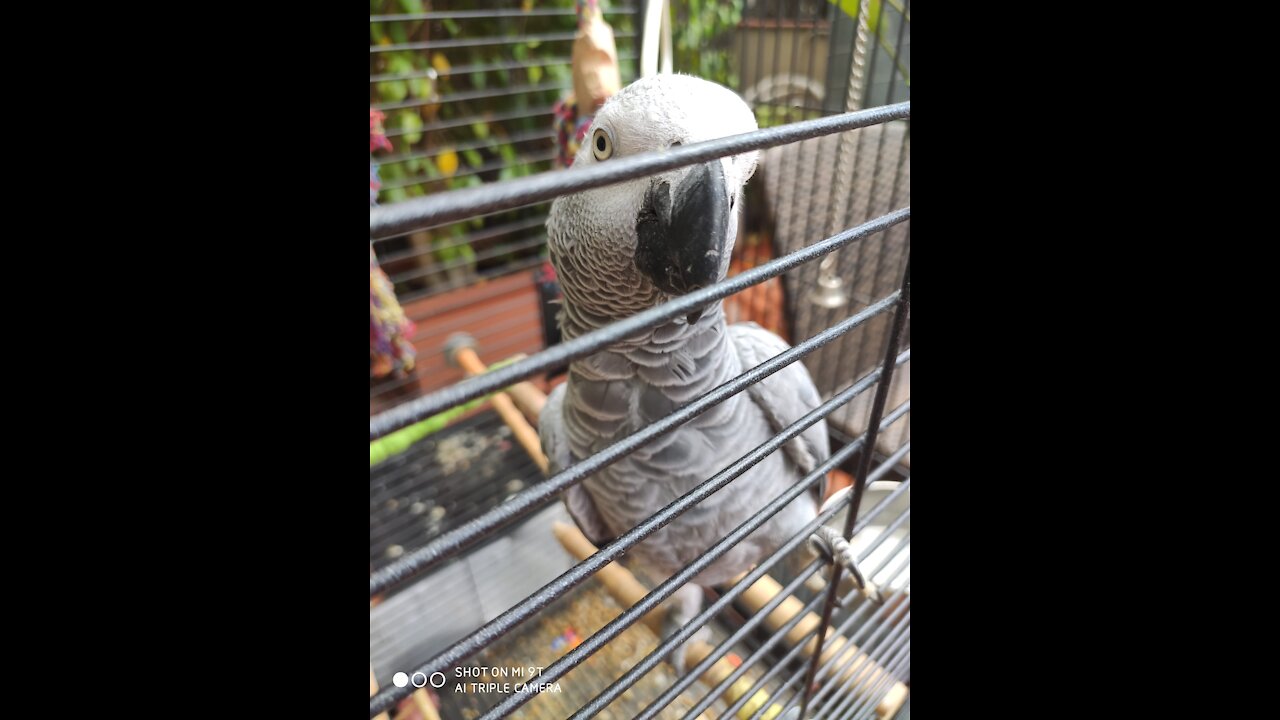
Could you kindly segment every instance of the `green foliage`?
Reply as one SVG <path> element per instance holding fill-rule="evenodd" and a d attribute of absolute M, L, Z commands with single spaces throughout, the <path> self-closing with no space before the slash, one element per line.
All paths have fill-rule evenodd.
<path fill-rule="evenodd" d="M 425 47 L 370 53 L 370 105 L 406 105 L 383 110 L 394 151 L 374 156 L 383 185 L 378 201 L 387 204 L 446 191 L 529 175 L 550 169 L 550 162 L 528 160 L 550 155 L 554 145 L 549 139 L 528 139 L 552 131 L 552 118 L 546 114 L 513 120 L 452 123 L 459 119 L 517 115 L 549 106 L 568 91 L 573 79 L 568 64 L 548 64 L 549 59 L 570 57 L 570 41 L 539 42 L 531 37 L 575 32 L 574 0 L 528 0 L 479 3 L 466 0 L 370 0 L 370 15 L 411 14 L 442 10 L 563 8 L 571 12 L 560 16 L 537 15 L 426 20 L 401 20 L 371 23 L 371 45 L 425 45 Z M 424 231 L 414 247 L 432 248 L 423 261 L 453 268 L 448 275 L 400 272 L 409 277 L 396 291 L 409 293 L 459 281 L 459 273 L 474 273 L 498 266 L 504 258 L 484 255 L 491 246 L 514 242 L 512 237 L 502 236 L 476 241 L 475 247 L 461 239 L 468 232 L 515 222 L 545 212 L 545 208 L 527 208 Z M 632 16 L 607 12 L 631 0 L 601 0 L 615 33 L 633 33 L 637 28 Z M 436 48 L 432 41 L 506 38 L 515 42 Z M 509 95 L 456 100 L 457 95 L 490 95 L 516 86 L 541 86 L 546 90 Z M 638 52 L 638 40 L 619 38 L 619 53 L 634 57 Z M 635 79 L 635 59 L 621 60 L 623 83 Z M 515 65 L 478 71 L 492 65 Z"/>
<path fill-rule="evenodd" d="M 789 123 L 818 118 L 822 116 L 821 110 L 802 110 L 785 105 L 760 104 L 754 108 L 757 124 L 762 128 L 767 128 Z"/>
<path fill-rule="evenodd" d="M 742 19 L 743 0 L 681 0 L 672 3 L 674 16 L 672 31 L 674 50 L 673 67 L 675 71 L 695 75 L 729 87 L 737 87 L 738 78 L 733 68 L 731 43 L 732 31 Z"/>

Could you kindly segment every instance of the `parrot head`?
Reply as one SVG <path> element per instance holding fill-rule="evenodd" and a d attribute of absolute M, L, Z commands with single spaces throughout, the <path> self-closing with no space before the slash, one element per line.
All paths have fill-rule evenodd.
<path fill-rule="evenodd" d="M 547 224 L 549 249 L 568 303 L 579 306 L 579 310 L 605 318 L 622 317 L 715 283 L 726 276 L 736 235 L 743 187 L 755 170 L 758 155 L 755 151 L 560 197 L 553 202 Z M 749 106 L 731 90 L 693 76 L 662 74 L 635 81 L 608 100 L 598 111 L 573 163 L 575 168 L 757 130 L 757 124 Z"/>

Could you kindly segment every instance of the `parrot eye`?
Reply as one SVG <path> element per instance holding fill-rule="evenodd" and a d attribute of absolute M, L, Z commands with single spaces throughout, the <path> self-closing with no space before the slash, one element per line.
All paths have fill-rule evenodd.
<path fill-rule="evenodd" d="M 601 161 L 609 159 L 613 153 L 613 142 L 608 132 L 602 128 L 598 128 L 593 132 L 592 143 L 592 148 L 593 154 L 596 160 Z"/>

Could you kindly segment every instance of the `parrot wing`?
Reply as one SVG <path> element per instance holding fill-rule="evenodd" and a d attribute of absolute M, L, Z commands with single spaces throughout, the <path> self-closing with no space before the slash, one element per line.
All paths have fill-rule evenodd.
<path fill-rule="evenodd" d="M 550 392 L 539 419 L 539 435 L 543 451 L 549 462 L 548 473 L 553 475 L 570 466 L 572 461 L 562 419 L 562 409 L 568 383 L 562 383 Z M 562 495 L 567 510 L 584 535 L 599 548 L 614 537 L 601 517 L 590 495 L 579 483 L 565 489 Z"/>
<path fill-rule="evenodd" d="M 796 361 L 763 380 L 748 387 L 749 398 L 761 409 L 776 434 L 820 405 L 822 400 L 806 368 L 800 361 Z M 729 334 L 745 371 L 755 367 L 790 348 L 785 341 L 752 321 L 729 326 Z M 792 464 L 803 474 L 811 473 L 817 466 L 830 457 L 830 445 L 825 421 L 819 421 L 785 444 L 782 449 Z M 827 490 L 827 479 L 823 478 L 820 498 L 825 498 Z"/>

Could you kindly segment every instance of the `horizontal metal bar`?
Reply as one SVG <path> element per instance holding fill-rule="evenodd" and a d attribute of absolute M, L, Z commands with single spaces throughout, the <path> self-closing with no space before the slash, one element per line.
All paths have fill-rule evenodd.
<path fill-rule="evenodd" d="M 542 153 L 520 156 L 511 162 L 507 162 L 500 158 L 483 164 L 479 167 L 466 170 L 447 177 L 430 177 L 424 174 L 394 181 L 383 185 L 383 189 L 401 188 L 411 186 L 445 182 L 450 179 L 456 179 L 498 170 L 508 167 L 527 164 L 531 165 L 552 160 L 557 157 L 558 151 L 553 149 Z M 483 187 L 491 187 L 494 183 L 487 183 Z M 406 233 L 415 232 L 423 228 L 417 228 Z"/>
<path fill-rule="evenodd" d="M 378 261 L 380 265 L 387 266 L 393 263 L 422 256 L 434 252 L 453 248 L 472 243 L 490 239 L 507 234 L 542 226 L 545 222 L 545 216 L 539 216 L 470 232 L 455 240 L 438 245 L 415 247 L 405 251 L 379 256 Z"/>
<path fill-rule="evenodd" d="M 820 515 L 773 555 L 712 605 L 692 620 L 678 633 L 666 638 L 642 661 L 573 716 L 573 720 L 583 720 L 586 708 L 602 710 L 609 702 L 670 653 L 675 646 L 685 640 L 754 583 L 785 555 L 807 539 L 811 533 L 846 507 L 848 502 L 840 502 Z M 661 695 L 649 704 L 634 720 L 650 720 L 663 710 L 682 692 L 700 677 L 786 598 L 792 594 L 798 585 L 819 568 L 821 564 L 810 564 L 765 606 L 759 610 L 696 666 L 690 669 Z M 721 693 L 713 692 L 686 714 L 696 717 L 709 707 Z M 867 522 L 889 504 L 883 503 L 863 518 Z M 897 419 L 888 419 L 886 427 Z M 728 679 L 724 682 L 732 683 L 734 679 Z"/>
<path fill-rule="evenodd" d="M 571 66 L 571 57 L 550 57 L 548 58 L 532 58 L 526 61 L 520 61 L 489 63 L 477 63 L 453 66 L 442 72 L 433 68 L 405 73 L 390 73 L 370 75 L 369 83 L 386 82 L 424 78 L 447 77 L 488 72 L 518 70 L 534 67 L 544 67 L 560 65 Z M 619 63 L 634 61 L 638 56 L 627 53 L 620 53 L 617 58 Z"/>
<path fill-rule="evenodd" d="M 541 340 L 543 329 L 530 324 L 527 316 L 516 314 L 501 322 L 493 324 L 471 334 L 479 345 L 496 356 L 504 356 L 503 351 L 510 347 L 520 346 L 521 350 Z M 399 388 L 422 382 L 422 378 L 411 375 L 395 380 L 387 380 L 370 387 L 369 398 L 375 400 Z M 420 352 L 416 360 L 425 365 L 431 360 L 444 357 L 444 348 L 435 348 L 427 352 Z M 529 307 L 529 296 L 516 296 L 503 303 L 503 307 Z M 416 342 L 430 336 L 428 329 L 420 329 L 409 341 Z M 409 319 L 419 324 L 431 314 Z M 495 316 L 501 310 L 494 310 Z M 494 342 L 484 342 L 493 338 Z"/>
<path fill-rule="evenodd" d="M 876 616 L 885 613 L 895 614 L 905 607 L 909 607 L 909 601 L 894 605 L 886 603 L 878 608 L 872 615 L 847 641 L 851 644 L 856 644 L 861 641 L 863 634 L 878 626 L 872 624 Z M 788 688 L 801 678 L 809 663 L 805 663 L 805 667 L 795 673 L 774 692 L 775 697 L 784 689 Z M 797 689 L 783 707 L 781 715 L 800 704 L 801 694 Z M 834 635 L 843 636 L 851 628 L 857 613 L 848 618 L 834 631 Z M 828 669 L 833 660 L 839 657 L 841 653 L 836 653 L 823 667 Z M 758 710 L 750 720 L 756 720 L 768 705 Z M 894 594 L 900 595 L 905 593 L 905 589 Z M 792 649 L 803 647 L 803 643 Z"/>
<path fill-rule="evenodd" d="M 534 203 L 515 209 L 496 211 L 474 216 L 468 219 L 477 219 L 518 212 L 520 210 L 535 208 L 539 208 L 538 212 L 544 221 L 549 211 L 550 203 L 545 202 Z M 462 224 L 459 222 L 449 222 L 422 229 L 427 230 L 453 225 Z M 383 243 L 396 237 L 405 237 L 403 236 L 383 237 L 373 242 L 378 243 Z"/>
<path fill-rule="evenodd" d="M 695 717 L 730 687 L 759 659 L 790 632 L 809 613 L 813 612 L 825 598 L 822 593 L 810 600 L 802 610 L 796 613 L 743 661 L 739 667 L 704 696 L 705 706 L 702 701 L 687 713 L 685 717 Z M 772 677 L 789 663 L 794 654 L 789 653 L 767 671 L 732 705 L 724 712 L 723 717 L 734 717 L 740 708 Z M 879 607 L 871 603 L 862 603 L 846 622 L 854 622 L 874 607 L 879 612 L 885 607 L 893 607 L 896 599 L 906 591 L 904 587 L 888 595 Z M 865 575 L 867 580 L 874 581 L 889 563 L 897 559 L 899 554 L 909 543 L 909 535 L 903 538 L 887 556 Z M 890 576 L 879 583 L 882 587 L 888 587 L 909 568 L 909 562 L 904 562 Z M 793 645 L 793 651 L 797 651 L 806 645 L 818 629 L 814 626 Z M 861 592 L 855 587 L 839 601 L 842 608 Z M 889 497 L 895 498 L 907 489 L 909 479 L 901 484 Z M 866 517 L 873 517 L 889 503 L 882 503 Z M 865 560 L 869 554 L 862 550 L 857 557 L 859 561 Z M 719 647 L 714 654 L 719 655 L 724 653 Z M 843 625 L 839 632 L 844 632 Z"/>
<path fill-rule="evenodd" d="M 910 663 L 910 642 L 907 642 L 903 649 L 899 651 L 896 661 L 892 661 L 888 668 L 888 679 L 882 678 L 879 684 L 881 689 L 874 692 L 874 701 L 866 705 L 863 709 L 845 714 L 842 718 L 869 718 L 875 716 L 880 704 L 892 689 L 896 682 L 902 682 L 901 677 L 905 671 L 909 671 Z"/>
<path fill-rule="evenodd" d="M 818 628 L 813 627 L 758 679 L 725 713 L 724 717 L 736 716 L 741 707 L 773 677 L 780 672 L 799 655 L 816 633 Z M 884 605 L 877 607 L 872 603 L 863 603 L 835 630 L 839 634 L 844 634 L 853 624 L 874 608 L 873 619 L 875 614 L 886 612 L 906 590 L 906 586 L 889 595 Z M 775 635 L 788 633 L 807 612 L 813 612 L 826 597 L 819 595 L 806 607 L 804 612 L 798 614 Z M 804 671 L 803 667 L 795 672 L 782 684 L 772 692 L 775 698 L 779 697 L 782 691 L 792 686 L 801 676 Z M 768 708 L 769 703 L 757 710 L 749 720 L 755 720 Z M 895 571 L 886 584 L 893 581 L 905 571 L 905 566 Z M 846 597 L 850 600 L 857 591 L 855 590 Z M 776 637 L 771 637 L 768 644 L 776 641 Z"/>
<path fill-rule="evenodd" d="M 481 90 L 465 91 L 428 98 L 417 98 L 403 101 L 371 104 L 373 108 L 382 111 L 388 111 L 414 108 L 429 105 L 443 105 L 462 101 L 483 100 L 514 95 L 548 92 L 563 92 L 572 88 L 572 83 L 567 84 L 561 81 L 550 81 L 545 83 L 510 86 L 495 90 Z"/>
<path fill-rule="evenodd" d="M 684 717 L 697 717 L 715 702 L 778 643 L 782 641 L 807 615 L 815 610 L 824 598 L 820 595 L 811 600 L 801 611 L 796 613 L 784 624 L 775 631 L 728 676 L 705 694 L 702 700 L 686 713 Z M 721 717 L 734 718 L 738 712 L 770 679 L 786 665 L 789 659 L 785 659 L 769 669 L 723 713 Z M 817 631 L 814 627 L 793 646 L 796 651 L 808 644 L 809 637 Z M 772 602 L 750 619 L 767 617 L 774 606 Z M 862 603 L 856 612 L 860 616 L 872 607 L 872 603 Z M 860 592 L 855 587 L 842 602 L 847 602 Z M 891 583 L 904 570 L 905 566 L 895 572 L 885 584 Z M 723 650 L 719 649 L 713 654 L 718 657 L 730 649 L 722 643 Z M 892 603 L 898 597 L 896 592 L 887 598 L 886 604 Z M 867 575 L 868 580 L 875 576 L 874 572 Z"/>
<path fill-rule="evenodd" d="M 558 367 L 677 317 L 683 316 L 752 285 L 760 283 L 866 236 L 893 226 L 909 218 L 910 207 L 890 213 L 727 279 L 707 288 L 693 292 L 581 336 L 558 344 L 531 357 L 482 376 L 470 379 L 378 414 L 370 419 L 370 440 L 375 439 L 427 417 L 550 369 Z M 901 292 L 897 290 L 892 296 L 895 303 Z"/>
<path fill-rule="evenodd" d="M 406 294 L 399 297 L 402 305 L 418 300 L 443 294 L 459 287 L 474 285 L 479 281 L 486 281 L 515 274 L 541 265 L 545 261 L 543 257 L 537 256 L 505 264 L 499 267 L 479 272 L 475 275 L 438 285 L 434 285 L 420 292 Z"/>
<path fill-rule="evenodd" d="M 878 548 L 905 522 L 910 519 L 910 507 L 902 513 L 889 525 L 880 534 L 872 543 L 862 550 L 861 555 L 868 556 Z"/>
<path fill-rule="evenodd" d="M 827 700 L 842 713 L 850 713 L 855 716 L 862 713 L 873 699 L 876 689 L 887 683 L 898 682 L 889 668 L 897 668 L 900 661 L 909 651 L 911 633 L 909 625 L 901 625 L 883 642 L 884 646 L 873 660 L 876 666 L 881 672 L 875 675 L 865 673 L 854 682 L 852 686 L 847 688 L 843 696 L 835 695 Z M 815 717 L 835 717 L 834 713 L 824 709 L 821 714 L 815 713 Z M 909 622 L 909 612 L 902 622 Z M 874 680 L 874 684 L 867 685 Z"/>
<path fill-rule="evenodd" d="M 425 151 L 405 153 L 378 158 L 376 163 L 380 168 L 409 161 L 415 159 L 422 159 L 438 156 L 450 151 L 460 153 L 472 150 L 480 150 L 489 149 L 506 145 L 513 145 L 536 140 L 552 140 L 556 137 L 556 133 L 543 130 L 532 130 L 504 136 L 491 135 L 490 137 L 469 142 L 438 146 Z"/>
<path fill-rule="evenodd" d="M 820 517 L 785 546 L 785 552 L 775 552 L 766 562 L 757 567 L 759 574 L 741 581 L 727 594 L 723 595 L 673 635 L 664 638 L 654 650 L 575 713 L 569 720 L 585 720 L 596 715 L 670 654 L 675 647 L 682 643 L 758 580 L 760 576 L 806 539 L 812 531 L 835 512 Z M 703 674 L 720 656 L 708 657 L 689 670 L 633 720 L 641 720 L 665 709 L 674 698 Z M 806 580 L 825 564 L 819 559 L 811 562 L 751 619 L 762 618 L 793 593 Z M 743 624 L 720 647 L 731 647 L 745 637 L 755 626 Z M 829 510 L 842 510 L 848 505 L 843 502 Z M 690 713 L 696 717 L 699 711 Z"/>
<path fill-rule="evenodd" d="M 826 36 L 830 34 L 830 22 L 824 18 L 818 18 L 814 20 L 796 20 L 792 19 L 776 20 L 765 18 L 744 18 L 738 26 L 739 31 L 744 30 L 763 31 L 784 29 L 797 30 L 807 29 L 820 31 L 813 34 L 820 36 Z"/>
<path fill-rule="evenodd" d="M 811 708 L 822 702 L 822 706 L 814 712 L 814 716 L 823 716 L 831 703 L 834 691 L 847 684 L 838 683 L 838 678 L 851 669 L 865 666 L 872 659 L 877 649 L 884 650 L 877 645 L 883 635 L 886 642 L 893 642 L 889 639 L 907 626 L 896 624 L 895 616 L 905 611 L 904 619 L 909 616 L 909 603 L 902 603 L 881 623 L 875 626 L 871 634 L 858 650 L 862 652 L 854 653 L 837 665 L 837 661 L 847 652 L 848 646 L 844 646 L 832 654 L 819 670 L 819 675 L 825 683 L 813 696 L 810 701 Z M 855 644 L 852 639 L 848 644 Z M 857 689 L 856 685 L 849 690 Z"/>
<path fill-rule="evenodd" d="M 868 671 L 876 667 L 883 667 L 883 660 L 894 651 L 893 643 L 900 637 L 909 637 L 909 601 L 897 605 L 889 616 L 882 623 L 866 625 L 874 628 L 871 634 L 861 645 L 858 652 L 837 663 L 844 652 L 834 653 L 824 665 L 822 672 L 826 681 L 811 701 L 811 707 L 815 707 L 819 700 L 823 700 L 822 707 L 812 713 L 814 717 L 825 717 L 833 704 L 838 703 L 841 696 L 834 692 L 842 688 L 847 694 L 853 694 L 872 676 Z M 839 678 L 848 673 L 859 669 L 863 670 L 840 683 Z"/>
<path fill-rule="evenodd" d="M 821 627 L 814 627 L 801 641 L 791 648 L 784 656 L 750 692 L 755 692 L 763 681 L 791 661 L 817 632 Z M 810 663 L 806 663 L 798 669 L 774 691 L 775 697 L 783 690 L 791 687 L 806 674 Z M 845 619 L 835 631 L 835 635 L 844 635 L 856 620 L 862 616 L 862 610 L 870 606 L 864 604 L 860 609 Z M 868 620 L 853 636 L 849 638 L 849 642 L 856 643 L 870 624 Z M 784 712 L 798 703 L 799 698 L 797 692 L 784 709 Z M 873 613 L 873 618 L 891 606 L 893 602 L 887 602 Z M 757 720 L 766 709 L 767 705 L 757 710 L 749 720 Z M 864 527 L 860 522 L 855 526 L 853 535 L 861 531 Z M 906 592 L 905 588 L 890 596 L 889 601 Z M 894 573 L 894 578 L 905 570 L 905 566 Z M 818 596 L 825 600 L 825 592 Z M 905 490 L 905 481 L 899 490 Z M 903 446 L 909 448 L 910 442 Z M 869 479 L 867 484 L 873 481 Z"/>
<path fill-rule="evenodd" d="M 776 497 L 750 518 L 736 527 L 691 563 L 661 583 L 637 602 L 569 652 L 545 668 L 539 675 L 539 683 L 553 682 L 588 658 L 603 646 L 633 624 L 716 560 L 760 527 L 767 520 L 779 512 L 852 454 L 854 450 L 848 446 L 834 454 L 786 491 Z M 479 720 L 494 720 L 508 714 L 534 697 L 536 692 L 527 689 L 513 693 L 482 716 Z M 835 505 L 840 507 L 853 498 L 846 496 Z M 654 515 L 661 516 L 667 508 Z M 589 561 L 601 554 L 597 552 Z"/>
<path fill-rule="evenodd" d="M 824 708 L 816 713 L 815 716 L 832 717 L 837 713 L 843 714 L 852 706 L 852 713 L 856 715 L 873 699 L 875 686 L 866 686 L 867 682 L 873 678 L 872 674 L 863 672 L 859 678 L 856 674 L 840 685 L 844 695 L 834 694 L 826 701 Z M 895 666 L 908 650 L 910 637 L 909 611 L 884 641 L 878 657 L 873 658 L 876 667 L 882 670 L 881 674 L 875 678 L 877 684 L 897 681 L 888 668 Z M 864 690 L 859 692 L 861 686 Z"/>
<path fill-rule="evenodd" d="M 542 505 L 546 500 L 602 468 L 615 462 L 639 447 L 667 433 L 713 406 L 826 344 L 891 307 L 896 296 L 891 296 L 867 309 L 728 381 L 655 423 L 649 425 L 593 455 L 563 470 L 542 483 L 522 491 L 484 515 L 449 532 L 373 574 L 370 579 L 371 596 L 434 567 L 495 531 Z M 879 378 L 881 370 L 877 368 L 866 376 L 867 385 Z"/>
<path fill-rule="evenodd" d="M 377 74 L 369 76 L 369 83 L 389 82 L 425 78 L 433 78 L 502 70 L 525 69 L 531 67 L 541 67 L 571 64 L 571 58 L 565 57 L 552 57 L 520 62 L 483 63 L 450 67 L 446 72 L 441 72 L 433 68 L 403 73 L 389 73 Z"/>
<path fill-rule="evenodd" d="M 466 47 L 476 47 L 535 42 L 549 42 L 572 41 L 576 38 L 576 32 L 563 32 L 528 35 L 480 38 L 464 38 L 444 40 L 433 40 L 382 45 L 370 45 L 369 53 L 391 52 L 405 50 L 436 50 Z M 615 41 L 635 37 L 635 32 L 614 32 Z"/>
<path fill-rule="evenodd" d="M 577 564 L 471 634 L 455 643 L 417 670 L 429 676 L 477 652 L 521 623 L 656 531 L 667 525 L 679 515 L 726 485 L 836 408 L 839 404 L 828 402 L 811 411 L 773 438 L 653 514 L 588 558 Z M 784 494 L 798 494 L 859 448 L 860 440 L 843 448 Z M 409 688 L 386 688 L 370 699 L 370 718 L 388 709 L 411 692 Z M 738 529 L 753 523 L 757 526 L 773 514 L 762 511 Z M 711 549 L 720 548 L 721 555 L 728 547 L 723 543 L 736 535 L 732 533 Z M 612 626 L 607 626 L 577 648 L 591 647 L 593 639 Z M 718 555 L 703 562 L 710 552 L 688 567 L 711 563 Z M 545 682 L 552 682 L 549 666 L 540 677 Z M 575 656 L 579 663 L 583 656 L 576 649 L 563 659 Z M 774 502 L 765 508 L 776 506 L 775 513 L 785 505 Z M 540 488 L 550 484 L 550 480 L 536 487 Z M 646 599 L 658 593 L 656 588 Z M 627 617 L 630 610 L 618 617 Z"/>
<path fill-rule="evenodd" d="M 472 258 L 460 258 L 398 274 L 390 278 L 393 284 L 426 277 L 489 260 L 510 253 L 520 252 L 541 246 L 546 243 L 546 237 L 543 233 L 517 241 L 488 249 L 478 253 Z"/>
<path fill-rule="evenodd" d="M 552 198 L 564 194 L 607 185 L 718 158 L 910 117 L 910 101 L 897 104 L 810 120 L 677 147 L 665 151 L 649 152 L 608 162 L 570 168 L 564 172 L 551 173 L 416 199 L 370 209 L 370 235 L 375 238 L 390 234 L 403 233 L 428 224 L 463 218 L 474 214 Z"/>
<path fill-rule="evenodd" d="M 860 692 L 851 692 L 842 697 L 833 710 L 823 717 L 832 718 L 838 717 L 849 718 L 867 717 L 874 714 L 883 698 L 899 680 L 898 676 L 910 656 L 910 633 L 908 632 L 898 640 L 888 654 L 888 658 L 879 663 L 884 672 L 877 675 L 873 684 Z"/>
<path fill-rule="evenodd" d="M 531 109 L 523 108 L 503 113 L 492 113 L 488 112 L 466 116 L 459 118 L 428 123 L 414 129 L 396 129 L 388 130 L 385 134 L 388 138 L 401 136 L 413 133 L 427 133 L 479 123 L 489 124 L 517 120 L 531 119 L 553 114 L 554 110 L 554 105 L 547 105 Z M 466 218 L 453 218 L 457 220 Z"/>
<path fill-rule="evenodd" d="M 370 15 L 370 23 L 425 20 L 462 19 L 514 18 L 552 16 L 574 16 L 577 10 L 569 8 L 532 8 L 528 10 L 517 9 L 468 10 L 458 11 L 439 11 L 416 13 Z M 601 8 L 605 15 L 635 14 L 638 9 L 634 6 L 623 6 L 609 9 Z"/>

